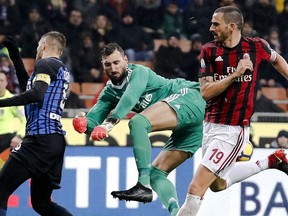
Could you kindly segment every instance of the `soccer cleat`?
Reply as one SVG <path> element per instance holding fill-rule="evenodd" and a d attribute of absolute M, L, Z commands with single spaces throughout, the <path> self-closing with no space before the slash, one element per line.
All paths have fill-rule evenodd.
<path fill-rule="evenodd" d="M 142 184 L 138 182 L 135 186 L 127 190 L 121 191 L 112 191 L 111 194 L 113 197 L 114 198 L 119 198 L 119 200 L 134 201 L 136 201 L 146 203 L 151 202 L 153 197 L 152 190 L 143 186 Z"/>
<path fill-rule="evenodd" d="M 279 170 L 287 174 L 288 176 L 288 159 L 286 158 L 286 154 L 284 150 L 283 149 L 279 149 L 275 151 L 275 152 L 268 156 L 268 167 L 270 168 L 274 168 Z"/>

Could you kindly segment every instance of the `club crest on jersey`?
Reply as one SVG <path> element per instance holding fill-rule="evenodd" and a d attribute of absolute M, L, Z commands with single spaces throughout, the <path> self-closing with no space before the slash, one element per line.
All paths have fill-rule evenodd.
<path fill-rule="evenodd" d="M 206 65 L 204 60 L 203 57 L 200 61 L 200 64 L 201 68 L 206 68 Z"/>

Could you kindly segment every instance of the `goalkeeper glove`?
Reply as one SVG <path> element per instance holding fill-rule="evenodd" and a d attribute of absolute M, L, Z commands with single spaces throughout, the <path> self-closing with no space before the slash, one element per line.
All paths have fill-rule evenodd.
<path fill-rule="evenodd" d="M 95 127 L 92 132 L 91 135 L 90 139 L 98 141 L 100 141 L 108 137 L 108 134 L 112 129 L 120 120 L 117 118 L 108 118 L 107 120 L 100 125 Z"/>
<path fill-rule="evenodd" d="M 87 125 L 88 125 L 86 117 L 86 113 L 85 112 L 82 112 L 78 113 L 73 119 L 73 123 L 72 121 L 74 129 L 74 130 L 78 132 L 79 133 L 84 133 L 87 129 Z"/>

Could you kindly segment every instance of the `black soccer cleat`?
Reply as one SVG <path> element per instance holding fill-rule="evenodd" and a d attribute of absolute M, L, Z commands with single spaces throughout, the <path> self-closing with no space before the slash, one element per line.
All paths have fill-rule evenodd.
<path fill-rule="evenodd" d="M 136 201 L 146 203 L 151 202 L 153 197 L 152 190 L 143 186 L 142 184 L 138 182 L 135 186 L 127 190 L 121 191 L 112 191 L 111 194 L 113 197 L 114 198 L 119 198 L 119 200 L 134 201 Z"/>

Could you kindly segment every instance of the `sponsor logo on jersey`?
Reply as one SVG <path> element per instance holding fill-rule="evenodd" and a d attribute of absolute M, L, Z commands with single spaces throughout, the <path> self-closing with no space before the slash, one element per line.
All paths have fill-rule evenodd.
<path fill-rule="evenodd" d="M 236 68 L 232 67 L 227 67 L 226 70 L 227 74 L 225 75 L 220 75 L 216 73 L 214 73 L 214 79 L 215 81 L 219 81 L 227 77 L 231 74 L 235 72 L 236 70 Z M 235 82 L 248 82 L 252 81 L 252 75 L 251 73 L 249 74 L 244 74 L 236 79 Z"/>
<path fill-rule="evenodd" d="M 222 57 L 220 56 L 218 56 L 215 60 L 215 62 L 218 62 L 223 61 Z"/>

